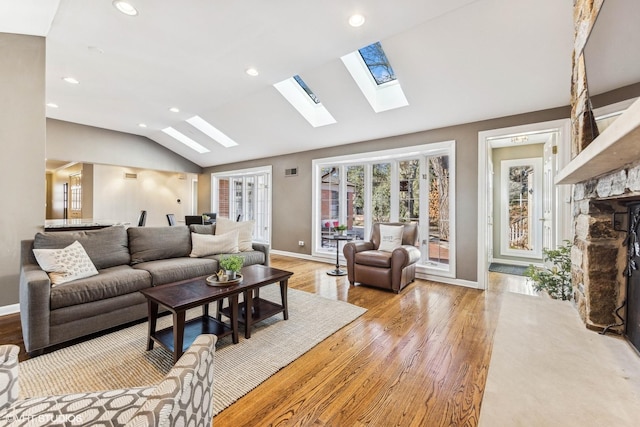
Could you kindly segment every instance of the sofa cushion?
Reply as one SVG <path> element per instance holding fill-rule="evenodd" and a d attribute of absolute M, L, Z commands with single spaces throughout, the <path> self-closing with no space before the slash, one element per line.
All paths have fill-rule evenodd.
<path fill-rule="evenodd" d="M 359 252 L 355 254 L 355 264 L 371 266 L 373 267 L 390 268 L 391 264 L 392 253 L 390 252 L 375 250 L 369 250 L 365 251 Z"/>
<path fill-rule="evenodd" d="M 148 272 L 134 269 L 129 266 L 117 266 L 106 269 L 100 270 L 99 275 L 73 281 L 61 286 L 51 288 L 50 302 L 51 310 L 105 299 L 134 292 L 151 286 L 151 279 Z"/>
<path fill-rule="evenodd" d="M 252 251 L 241 252 L 236 254 L 244 259 L 243 266 L 247 266 L 257 264 L 265 264 L 265 254 L 264 252 L 252 250 Z M 225 256 L 225 254 L 219 254 L 208 257 L 219 261 L 221 257 Z"/>
<path fill-rule="evenodd" d="M 93 263 L 98 270 L 115 266 L 129 264 L 130 260 L 127 233 L 126 229 L 122 226 L 113 226 L 97 230 L 81 231 L 55 232 L 40 232 L 36 233 L 33 245 L 34 249 L 60 249 L 66 247 L 76 241 L 81 243 Z"/>
<path fill-rule="evenodd" d="M 59 285 L 76 280 L 97 275 L 99 273 L 81 244 L 76 241 L 63 249 L 34 249 L 33 251 L 36 258 L 41 269 L 48 273 L 53 287 Z"/>
<path fill-rule="evenodd" d="M 240 251 L 253 251 L 252 242 L 252 234 L 254 225 L 254 221 L 249 221 L 237 222 L 224 218 L 219 218 L 216 223 L 215 232 L 216 235 L 220 235 L 236 230 L 239 232 L 239 241 L 238 245 Z"/>
<path fill-rule="evenodd" d="M 189 227 L 191 232 L 193 233 L 202 234 L 208 234 L 210 235 L 215 234 L 215 224 L 191 224 Z"/>
<path fill-rule="evenodd" d="M 221 235 L 209 235 L 194 233 L 192 233 L 192 249 L 190 257 L 201 257 L 218 254 L 227 254 L 238 253 L 238 231 L 232 231 Z"/>
<path fill-rule="evenodd" d="M 132 227 L 127 230 L 129 238 L 129 247 L 131 255 L 131 263 L 134 264 L 163 259 L 183 257 L 188 257 L 191 251 L 191 243 L 189 227 L 181 226 L 168 226 L 166 227 Z"/>
<path fill-rule="evenodd" d="M 152 285 L 155 286 L 165 284 L 212 274 L 216 273 L 218 269 L 218 263 L 215 259 L 207 258 L 196 258 L 182 257 L 163 260 L 152 261 L 136 264 L 134 269 L 142 269 L 149 272 L 152 278 Z"/>

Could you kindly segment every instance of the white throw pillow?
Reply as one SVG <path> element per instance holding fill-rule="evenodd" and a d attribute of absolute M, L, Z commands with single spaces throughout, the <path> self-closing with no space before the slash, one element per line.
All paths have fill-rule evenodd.
<path fill-rule="evenodd" d="M 214 235 L 191 233 L 192 243 L 192 249 L 190 257 L 201 257 L 219 254 L 239 253 L 238 244 L 238 231 L 235 230 L 230 232 L 218 235 Z"/>
<path fill-rule="evenodd" d="M 58 285 L 78 279 L 93 276 L 99 273 L 80 242 L 76 241 L 63 249 L 34 249 L 33 252 L 40 267 L 49 274 L 52 286 Z"/>
<path fill-rule="evenodd" d="M 254 221 L 247 221 L 237 222 L 224 218 L 218 218 L 216 221 L 215 235 L 219 235 L 237 230 L 238 232 L 238 247 L 239 251 L 253 251 L 252 242 L 252 233 L 254 225 Z"/>
<path fill-rule="evenodd" d="M 380 244 L 378 250 L 382 251 L 391 252 L 402 245 L 402 241 L 404 226 L 398 226 L 380 225 Z"/>

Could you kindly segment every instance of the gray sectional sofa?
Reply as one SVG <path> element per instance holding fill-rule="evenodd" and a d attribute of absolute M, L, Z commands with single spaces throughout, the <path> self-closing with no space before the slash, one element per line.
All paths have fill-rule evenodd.
<path fill-rule="evenodd" d="M 215 234 L 215 225 L 155 227 L 130 227 L 114 226 L 98 230 L 84 231 L 37 233 L 34 239 L 22 241 L 20 280 L 20 312 L 25 349 L 32 355 L 41 354 L 44 348 L 147 317 L 147 301 L 138 290 L 146 288 L 218 272 L 218 261 L 224 254 L 195 258 L 190 257 L 191 249 L 191 232 Z M 40 268 L 33 254 L 33 249 L 62 249 L 75 241 L 81 243 L 100 274 L 52 287 L 47 273 Z M 253 243 L 253 250 L 238 253 L 244 260 L 244 265 L 260 264 L 269 265 L 269 245 Z"/>

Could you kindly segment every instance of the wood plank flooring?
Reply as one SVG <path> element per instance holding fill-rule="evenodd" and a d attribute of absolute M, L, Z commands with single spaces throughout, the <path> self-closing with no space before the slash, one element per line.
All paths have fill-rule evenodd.
<path fill-rule="evenodd" d="M 346 277 L 333 277 L 326 274 L 332 265 L 276 255 L 271 255 L 272 266 L 295 272 L 288 284 L 293 288 L 318 294 L 326 298 L 345 301 L 369 309 L 366 313 L 312 349 L 215 417 L 214 425 L 218 427 L 259 426 L 477 426 L 496 326 L 503 292 L 508 290 L 509 284 L 494 286 L 485 292 L 473 289 L 422 280 L 417 280 L 399 294 L 362 286 L 350 287 Z M 0 317 L 0 343 L 22 344 L 19 317 L 15 315 Z M 21 359 L 27 358 L 22 347 Z M 493 278 L 504 276 L 491 273 Z"/>
<path fill-rule="evenodd" d="M 326 275 L 329 265 L 273 255 L 272 266 L 295 272 L 290 281 L 291 287 L 368 308 L 365 314 L 311 350 L 215 417 L 215 426 L 477 426 L 502 292 L 484 292 L 472 289 L 418 280 L 399 294 L 359 286 L 350 287 L 346 277 L 333 277 Z"/>

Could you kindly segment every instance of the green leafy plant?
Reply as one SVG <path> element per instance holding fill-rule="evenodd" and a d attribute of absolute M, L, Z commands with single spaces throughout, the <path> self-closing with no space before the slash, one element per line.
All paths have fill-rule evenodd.
<path fill-rule="evenodd" d="M 537 291 L 545 290 L 552 298 L 566 300 L 570 300 L 572 295 L 571 276 L 571 260 L 570 256 L 571 248 L 571 244 L 568 240 L 564 240 L 565 244 L 554 250 L 543 249 L 545 263 L 550 263 L 550 266 L 537 267 L 530 264 L 524 274 L 533 281 L 533 288 Z"/>
<path fill-rule="evenodd" d="M 336 229 L 337 231 L 342 232 L 346 230 L 347 230 L 347 226 L 343 224 L 341 224 L 336 227 Z"/>
<path fill-rule="evenodd" d="M 219 264 L 221 268 L 225 270 L 229 270 L 239 272 L 243 265 L 244 259 L 237 255 L 228 255 L 220 258 Z"/>

